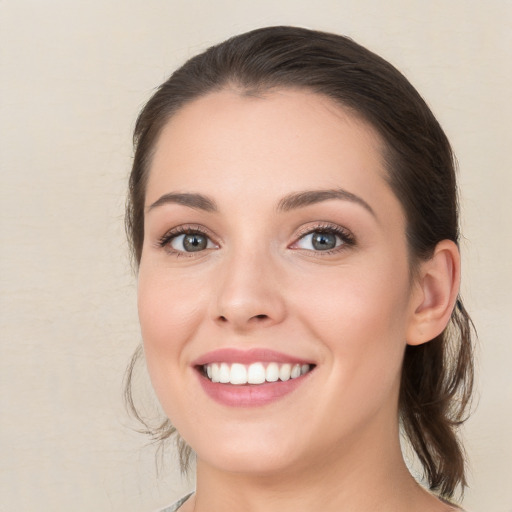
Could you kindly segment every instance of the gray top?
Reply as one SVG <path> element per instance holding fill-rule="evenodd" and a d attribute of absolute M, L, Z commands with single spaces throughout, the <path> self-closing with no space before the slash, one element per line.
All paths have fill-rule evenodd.
<path fill-rule="evenodd" d="M 185 503 L 185 501 L 194 493 L 190 493 L 182 498 L 172 505 L 160 510 L 159 512 L 174 512 L 178 511 L 179 507 Z"/>

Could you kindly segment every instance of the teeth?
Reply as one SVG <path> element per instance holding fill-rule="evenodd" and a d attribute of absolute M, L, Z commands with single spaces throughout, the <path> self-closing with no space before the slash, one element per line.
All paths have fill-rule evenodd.
<path fill-rule="evenodd" d="M 299 377 L 301 374 L 301 365 L 297 364 L 298 365 L 294 365 L 291 370 L 291 379 Z"/>
<path fill-rule="evenodd" d="M 230 377 L 230 383 L 232 384 L 241 385 L 246 384 L 248 380 L 247 371 L 245 366 L 241 364 L 234 364 L 231 366 Z"/>
<path fill-rule="evenodd" d="M 227 363 L 215 363 L 204 365 L 203 369 L 206 376 L 213 382 L 236 385 L 253 384 L 262 384 L 266 382 L 275 382 L 279 380 L 284 381 L 297 378 L 309 372 L 312 367 L 308 364 L 294 364 L 286 363 L 282 364 L 274 362 L 270 362 L 265 366 L 262 362 L 257 362 L 250 365 L 245 365 L 238 363 L 229 364 Z"/>
<path fill-rule="evenodd" d="M 230 368 L 228 364 L 226 363 L 221 363 L 219 371 L 219 382 L 222 383 L 229 383 L 230 381 Z"/>
<path fill-rule="evenodd" d="M 219 382 L 219 373 L 220 369 L 218 364 L 216 363 L 215 363 L 211 365 L 207 365 L 211 368 L 211 374 L 212 374 L 210 378 L 211 378 L 212 382 Z M 208 373 L 208 367 L 207 369 L 207 375 Z"/>
<path fill-rule="evenodd" d="M 279 377 L 281 381 L 286 381 L 290 379 L 291 377 L 291 364 L 283 364 L 280 368 L 279 373 Z"/>
<path fill-rule="evenodd" d="M 279 378 L 279 366 L 277 363 L 271 362 L 273 363 L 269 363 L 266 369 L 266 381 L 269 382 L 276 382 Z"/>
<path fill-rule="evenodd" d="M 266 378 L 266 371 L 262 363 L 255 363 L 250 365 L 248 369 L 248 373 L 247 382 L 250 384 L 260 384 L 265 382 Z"/>

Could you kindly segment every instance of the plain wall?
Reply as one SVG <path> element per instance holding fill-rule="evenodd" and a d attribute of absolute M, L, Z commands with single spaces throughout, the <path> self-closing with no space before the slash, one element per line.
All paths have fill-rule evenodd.
<path fill-rule="evenodd" d="M 1 414 L 0 511 L 149 511 L 172 501 L 194 485 L 181 478 L 171 454 L 160 477 L 156 477 L 153 448 L 145 448 L 146 438 L 132 431 L 121 400 L 123 372 L 140 338 L 136 312 L 136 284 L 129 267 L 122 219 L 127 177 L 132 157 L 131 134 L 137 113 L 157 85 L 188 57 L 233 34 L 266 25 L 290 24 L 347 34 L 394 63 L 422 93 L 449 135 L 459 160 L 463 223 L 463 294 L 481 337 L 478 350 L 479 394 L 476 411 L 465 429 L 472 472 L 464 506 L 476 512 L 512 512 L 512 359 L 511 326 L 512 112 L 512 2 L 505 0 L 469 1 L 271 0 L 148 0 L 56 1 L 0 0 L 0 296 L 0 408 Z"/>

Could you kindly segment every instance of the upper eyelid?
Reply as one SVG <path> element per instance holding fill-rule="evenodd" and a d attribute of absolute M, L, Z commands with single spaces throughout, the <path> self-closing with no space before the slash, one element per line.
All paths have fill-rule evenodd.
<path fill-rule="evenodd" d="M 322 222 L 315 224 L 301 227 L 296 233 L 295 237 L 300 238 L 306 235 L 319 231 L 332 232 L 339 235 L 343 235 L 344 234 L 352 238 L 355 238 L 351 230 L 341 225 L 328 222 Z"/>
<path fill-rule="evenodd" d="M 213 238 L 216 238 L 215 234 L 209 229 L 202 225 L 198 224 L 181 224 L 170 229 L 165 232 L 161 238 L 168 236 L 177 236 L 182 234 L 193 233 L 198 233 L 206 235 Z"/>
<path fill-rule="evenodd" d="M 219 245 L 219 238 L 207 228 L 205 226 L 197 224 L 183 224 L 174 227 L 166 231 L 163 235 L 158 238 L 157 243 L 160 247 L 168 244 L 171 240 L 177 237 L 185 234 L 194 233 L 198 233 L 205 236 L 216 245 Z"/>

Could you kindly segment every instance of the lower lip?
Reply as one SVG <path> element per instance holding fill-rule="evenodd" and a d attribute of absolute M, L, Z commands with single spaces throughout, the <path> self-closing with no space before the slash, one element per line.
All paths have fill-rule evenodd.
<path fill-rule="evenodd" d="M 200 373 L 198 375 L 201 385 L 208 396 L 220 404 L 232 407 L 253 407 L 262 406 L 277 401 L 295 390 L 307 379 L 311 372 L 309 372 L 304 375 L 287 381 L 280 381 L 255 385 L 238 385 L 215 383 L 211 381 Z"/>

